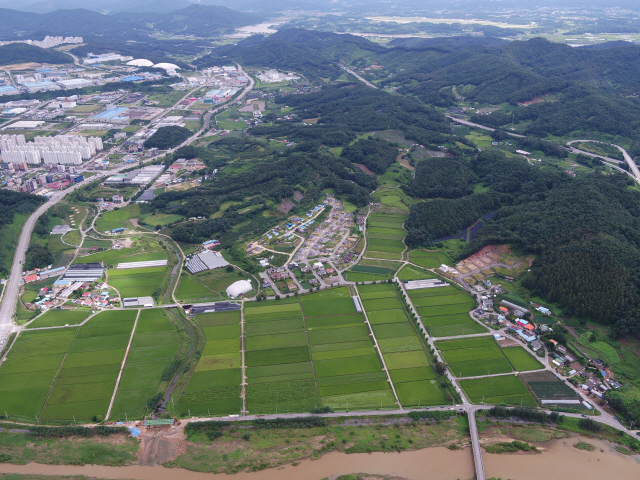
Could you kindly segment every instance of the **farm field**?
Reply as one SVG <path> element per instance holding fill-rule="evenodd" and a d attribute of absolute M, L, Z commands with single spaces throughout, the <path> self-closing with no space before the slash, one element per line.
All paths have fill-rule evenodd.
<path fill-rule="evenodd" d="M 478 338 L 438 342 L 436 347 L 441 350 L 447 363 L 454 376 L 461 378 L 504 373 L 508 373 L 513 370 L 510 363 L 496 343 L 492 336 Z"/>
<path fill-rule="evenodd" d="M 418 280 L 438 278 L 436 274 L 422 268 L 407 264 L 399 271 L 397 275 L 400 281 L 405 281 Z"/>
<path fill-rule="evenodd" d="M 241 315 L 239 310 L 235 311 L 199 314 L 195 317 L 204 330 L 206 341 L 204 349 L 193 374 L 185 391 L 177 402 L 179 410 L 184 413 L 189 412 L 193 415 L 218 415 L 239 414 L 242 410 L 241 387 L 242 380 L 241 329 Z"/>
<path fill-rule="evenodd" d="M 540 369 L 544 368 L 542 364 L 531 355 L 522 347 L 509 347 L 507 348 L 501 349 L 515 370 L 521 372 Z"/>
<path fill-rule="evenodd" d="M 518 405 L 534 407 L 538 405 L 536 402 L 520 379 L 520 378 L 514 375 L 499 376 L 475 379 L 460 380 L 460 384 L 472 403 L 477 403 L 498 404 L 503 403 L 509 405 Z"/>
<path fill-rule="evenodd" d="M 170 380 L 163 378 L 163 374 L 174 360 L 180 348 L 179 336 L 173 325 L 163 314 L 161 309 L 140 310 L 140 312 L 130 349 L 109 420 L 137 419 L 143 417 L 147 410 L 147 404 L 156 394 L 162 380 Z"/>
<path fill-rule="evenodd" d="M 453 286 L 411 290 L 407 291 L 411 301 L 420 315 L 423 323 L 433 337 L 439 337 L 474 334 L 487 332 L 487 328 L 477 323 L 470 317 L 469 313 L 475 306 L 475 300 L 465 293 Z"/>
<path fill-rule="evenodd" d="M 374 346 L 370 333 L 362 314 L 357 313 L 347 288 L 338 288 L 302 297 L 302 304 L 319 395 L 323 406 L 328 406 L 336 410 L 347 410 L 390 408 L 396 408 L 395 399 Z"/>
<path fill-rule="evenodd" d="M 312 410 L 316 405 L 320 405 L 300 302 L 296 297 L 292 302 L 273 301 L 245 303 L 244 311 L 246 352 L 245 357 L 247 382 L 246 393 L 246 409 L 252 414 L 284 412 L 302 412 Z"/>
<path fill-rule="evenodd" d="M 567 385 L 555 376 L 552 372 L 546 371 L 527 373 L 521 375 L 524 379 L 536 396 L 538 398 L 542 400 L 557 400 L 576 399 L 576 393 Z"/>
<path fill-rule="evenodd" d="M 50 310 L 41 315 L 27 326 L 27 329 L 47 327 L 55 327 L 69 325 L 76 325 L 82 322 L 91 315 L 91 310 L 66 310 L 62 309 L 60 310 Z"/>
<path fill-rule="evenodd" d="M 39 418 L 48 421 L 61 421 L 66 420 L 89 421 L 95 417 L 106 415 L 116 382 L 138 311 L 115 311 L 101 313 L 93 317 L 84 325 L 78 328 L 74 339 L 67 351 L 46 403 Z M 57 331 L 69 331 L 69 329 L 62 329 Z"/>
<path fill-rule="evenodd" d="M 145 248 L 145 252 L 141 253 L 141 249 L 136 247 L 108 250 L 76 258 L 73 264 L 80 264 L 97 262 L 98 263 L 102 262 L 106 265 L 117 266 L 117 263 L 159 260 L 167 259 L 167 254 L 157 243 L 153 242 Z"/>
<path fill-rule="evenodd" d="M 356 286 L 376 339 L 402 407 L 408 407 L 447 404 L 447 398 L 439 384 L 436 374 L 432 367 L 421 340 L 411 324 L 397 293 L 395 284 L 383 283 Z"/>
<path fill-rule="evenodd" d="M 236 271 L 227 273 L 226 269 L 216 269 L 214 270 L 201 272 L 195 275 L 191 275 L 184 273 L 180 278 L 180 282 L 176 294 L 176 299 L 184 301 L 194 301 L 224 299 L 228 298 L 225 292 L 226 288 L 233 283 L 239 280 L 247 280 L 251 281 L 255 289 L 255 281 L 250 277 L 242 275 Z"/>
<path fill-rule="evenodd" d="M 46 331 L 23 332 L 19 335 L 13 347 L 0 367 L 0 409 L 11 416 L 27 417 L 33 419 L 39 416 L 48 393 L 75 335 L 75 329 L 55 329 Z"/>
<path fill-rule="evenodd" d="M 95 228 L 100 233 L 123 227 L 127 228 L 132 227 L 127 220 L 140 216 L 140 205 L 134 204 L 119 209 L 106 212 L 102 214 L 96 219 Z"/>
<path fill-rule="evenodd" d="M 346 280 L 356 282 L 367 281 L 380 281 L 389 279 L 395 271 L 394 269 L 385 267 L 377 266 L 355 265 L 349 271 L 344 273 Z"/>
<path fill-rule="evenodd" d="M 151 296 L 159 289 L 162 284 L 164 274 L 167 270 L 167 267 L 148 267 L 144 268 L 137 268 L 117 270 L 112 269 L 108 270 L 108 281 L 110 285 L 118 290 L 122 298 L 132 297 Z"/>
<path fill-rule="evenodd" d="M 444 253 L 440 252 L 431 252 L 423 250 L 413 250 L 409 252 L 409 261 L 412 263 L 422 267 L 431 269 L 440 267 L 442 264 L 446 264 L 451 260 Z"/>
<path fill-rule="evenodd" d="M 367 249 L 364 257 L 401 260 L 402 254 L 406 247 L 403 242 L 406 232 L 402 226 L 408 217 L 404 215 L 377 213 L 373 213 L 368 216 L 366 233 L 367 239 Z"/>

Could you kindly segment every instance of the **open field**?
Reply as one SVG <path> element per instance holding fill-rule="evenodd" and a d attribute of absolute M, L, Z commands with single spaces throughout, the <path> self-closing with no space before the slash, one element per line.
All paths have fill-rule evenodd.
<path fill-rule="evenodd" d="M 501 350 L 492 338 L 482 338 L 441 342 L 436 345 L 440 348 L 449 367 L 453 374 L 458 377 L 472 377 L 477 376 L 511 372 L 512 369 L 510 364 L 503 354 Z"/>
<path fill-rule="evenodd" d="M 65 328 L 21 333 L 0 370 L 0 391 L 12 393 L 0 395 L 0 406 L 10 414 L 46 420 L 73 420 L 74 415 L 78 421 L 90 420 L 97 415 L 105 415 L 115 386 L 115 382 L 137 311 L 127 312 L 106 312 L 95 316 L 83 326 L 75 329 Z"/>
<path fill-rule="evenodd" d="M 140 216 L 140 205 L 134 204 L 118 209 L 102 213 L 97 219 L 95 223 L 95 229 L 99 232 L 104 232 L 123 227 L 129 227 L 127 220 Z"/>
<path fill-rule="evenodd" d="M 372 325 L 374 334 L 396 390 L 400 403 L 403 407 L 435 405 L 447 403 L 446 397 L 440 386 L 420 338 L 414 329 L 405 312 L 404 307 L 399 298 L 394 284 L 371 284 L 356 287 L 362 299 L 365 311 Z"/>
<path fill-rule="evenodd" d="M 475 307 L 475 300 L 465 293 L 453 286 L 427 289 L 409 290 L 407 293 L 422 319 L 423 324 L 428 328 L 432 336 L 437 337 L 482 333 L 488 330 L 473 320 L 468 312 Z"/>
<path fill-rule="evenodd" d="M 148 267 L 135 269 L 111 270 L 108 271 L 108 281 L 110 285 L 117 289 L 120 293 L 122 298 L 146 296 L 152 296 L 159 290 L 163 280 L 163 276 L 168 267 Z"/>
<path fill-rule="evenodd" d="M 147 410 L 147 403 L 156 393 L 162 380 L 169 380 L 162 377 L 180 348 L 179 336 L 174 327 L 164 315 L 161 309 L 141 310 L 132 344 L 118 389 L 111 414 L 110 420 L 134 419 L 143 417 Z M 148 337 L 152 341 L 144 341 Z M 160 332 L 164 335 L 156 335 Z M 141 344 L 145 346 L 135 346 Z"/>
<path fill-rule="evenodd" d="M 398 259 L 402 259 L 402 253 L 406 248 L 403 242 L 406 232 L 403 228 L 403 224 L 408 217 L 403 215 L 388 214 L 382 213 L 372 213 L 367 220 L 367 228 L 366 232 L 367 240 L 367 249 L 364 255 L 369 258 Z M 392 195 L 381 197 L 381 201 L 385 201 L 394 200 L 401 203 L 400 198 Z"/>
<path fill-rule="evenodd" d="M 474 379 L 461 380 L 460 384 L 473 403 L 481 403 L 498 404 L 503 403 L 508 405 L 537 406 L 535 401 L 522 382 L 516 375 L 504 375 L 502 376 Z"/>
<path fill-rule="evenodd" d="M 527 373 L 522 376 L 538 399 L 552 400 L 575 399 L 577 394 L 564 382 L 559 379 L 551 372 L 547 371 L 541 372 Z"/>
<path fill-rule="evenodd" d="M 180 398 L 178 408 L 183 413 L 191 412 L 192 415 L 218 415 L 239 414 L 242 408 L 241 391 L 241 342 L 240 311 L 201 314 L 196 317 L 203 327 L 205 333 L 206 341 L 202 355 L 185 391 Z"/>
<path fill-rule="evenodd" d="M 521 347 L 509 347 L 502 350 L 504 354 L 516 371 L 525 371 L 542 369 L 543 365 L 525 350 Z"/>
<path fill-rule="evenodd" d="M 76 325 L 82 322 L 92 314 L 89 310 L 66 310 L 62 309 L 60 310 L 49 310 L 28 325 L 26 328 L 35 328 L 70 325 Z"/>

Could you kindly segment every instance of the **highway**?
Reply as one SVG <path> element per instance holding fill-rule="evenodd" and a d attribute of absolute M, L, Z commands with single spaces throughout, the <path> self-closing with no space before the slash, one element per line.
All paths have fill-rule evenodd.
<path fill-rule="evenodd" d="M 341 68 L 347 72 L 355 77 L 366 85 L 372 88 L 377 89 L 379 88 L 367 80 L 366 80 L 355 72 L 347 67 L 343 65 L 340 65 Z"/>

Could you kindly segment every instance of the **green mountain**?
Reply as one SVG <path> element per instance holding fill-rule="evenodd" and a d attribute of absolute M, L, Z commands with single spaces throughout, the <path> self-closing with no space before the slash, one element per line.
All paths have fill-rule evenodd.
<path fill-rule="evenodd" d="M 73 63 L 72 57 L 64 53 L 51 49 L 44 49 L 36 46 L 25 44 L 16 43 L 0 46 L 0 65 L 7 65 L 32 62 L 54 64 L 69 64 Z"/>

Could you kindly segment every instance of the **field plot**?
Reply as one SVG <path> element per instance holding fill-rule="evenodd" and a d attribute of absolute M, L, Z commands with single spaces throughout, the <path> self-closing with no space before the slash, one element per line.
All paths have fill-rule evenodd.
<path fill-rule="evenodd" d="M 97 416 L 106 415 L 120 368 L 138 311 L 113 311 L 101 313 L 93 317 L 83 326 L 79 327 L 42 413 L 42 420 L 52 421 L 61 420 L 92 420 Z"/>
<path fill-rule="evenodd" d="M 52 330 L 29 332 L 22 332 L 0 367 L 0 409 L 10 415 L 22 416 L 34 419 L 39 416 L 48 393 L 66 354 L 73 340 L 75 333 L 75 329 L 56 329 Z"/>
<path fill-rule="evenodd" d="M 432 336 L 437 337 L 482 333 L 487 332 L 486 328 L 474 321 L 469 315 L 469 311 L 475 307 L 475 300 L 454 286 L 425 289 L 411 290 L 407 292 L 411 300 L 422 319 L 423 324 L 428 328 Z"/>
<path fill-rule="evenodd" d="M 95 228 L 100 233 L 123 227 L 129 227 L 127 220 L 140 216 L 140 205 L 134 204 L 119 209 L 106 212 L 102 214 L 96 219 Z"/>
<path fill-rule="evenodd" d="M 531 355 L 522 347 L 509 347 L 502 350 L 504 354 L 512 365 L 514 370 L 522 372 L 533 370 L 542 369 L 543 365 Z"/>
<path fill-rule="evenodd" d="M 430 271 L 407 264 L 398 272 L 398 278 L 402 281 L 406 281 L 427 279 L 438 278 L 438 276 Z"/>
<path fill-rule="evenodd" d="M 406 315 L 403 305 L 398 296 L 395 284 L 371 284 L 357 286 L 358 291 L 363 303 L 364 309 L 368 317 L 400 402 L 403 407 L 435 405 L 448 403 L 446 397 L 436 379 L 436 375 L 431 365 L 422 343 Z"/>
<path fill-rule="evenodd" d="M 244 310 L 246 352 L 245 356 L 247 384 L 246 408 L 252 414 L 308 411 L 320 404 L 314 377 L 307 336 L 304 325 L 300 303 L 297 298 L 289 302 L 275 301 L 246 303 Z"/>
<path fill-rule="evenodd" d="M 454 376 L 461 378 L 504 373 L 508 373 L 512 371 L 511 365 L 502 352 L 492 337 L 480 337 L 482 338 L 438 342 L 437 346 L 442 352 L 447 363 Z"/>
<path fill-rule="evenodd" d="M 108 280 L 109 284 L 118 290 L 122 298 L 132 297 L 151 296 L 159 289 L 162 283 L 164 274 L 168 268 L 164 267 L 148 267 L 143 268 L 116 270 L 112 269 L 108 270 Z"/>
<path fill-rule="evenodd" d="M 29 329 L 34 328 L 49 327 L 71 325 L 78 325 L 91 315 L 91 311 L 87 310 L 66 310 L 62 309 L 60 310 L 49 310 L 32 322 L 25 328 Z"/>
<path fill-rule="evenodd" d="M 403 225 L 408 216 L 403 215 L 379 213 L 373 213 L 368 216 L 366 233 L 367 239 L 367 249 L 364 255 L 369 258 L 377 258 L 402 260 L 402 253 L 406 247 L 403 241 L 406 234 Z"/>
<path fill-rule="evenodd" d="M 461 380 L 460 384 L 471 401 L 475 403 L 500 404 L 529 406 L 533 407 L 538 406 L 536 402 L 520 379 L 514 375 L 504 375 L 495 377 Z"/>
<path fill-rule="evenodd" d="M 162 380 L 169 380 L 171 376 L 170 366 L 180 348 L 179 336 L 174 327 L 162 313 L 161 309 L 141 310 L 132 343 L 132 347 L 129 353 L 109 420 L 133 419 L 142 418 L 147 410 L 147 402 L 155 395 Z M 164 371 L 168 372 L 168 378 L 163 378 Z M 151 337 L 151 341 L 145 340 Z"/>
<path fill-rule="evenodd" d="M 202 326 L 205 333 L 206 343 L 200 359 L 185 391 L 179 399 L 179 410 L 184 413 L 189 412 L 193 415 L 219 415 L 238 414 L 242 411 L 241 388 L 242 379 L 240 310 L 226 312 L 202 314 L 195 316 Z"/>
<path fill-rule="evenodd" d="M 527 373 L 522 376 L 538 399 L 551 401 L 558 400 L 579 399 L 574 391 L 566 384 L 558 378 L 552 372 L 546 371 Z M 571 405 L 571 408 L 582 408 L 578 405 Z"/>
<path fill-rule="evenodd" d="M 338 410 L 347 410 L 389 408 L 395 408 L 395 399 L 375 348 L 363 315 L 355 313 L 355 307 L 347 289 L 341 288 L 302 297 L 302 302 L 318 389 L 323 405 Z M 326 316 L 311 317 L 313 314 L 330 315 Z M 329 304 L 323 310 L 322 304 Z"/>
<path fill-rule="evenodd" d="M 409 253 L 409 261 L 412 263 L 422 267 L 431 269 L 441 267 L 439 266 L 443 264 L 447 264 L 450 260 L 446 255 L 441 252 L 431 252 L 423 250 L 414 250 Z"/>
<path fill-rule="evenodd" d="M 358 265 L 352 267 L 349 271 L 344 273 L 346 280 L 356 282 L 365 281 L 380 281 L 389 279 L 395 271 L 395 269 L 379 266 Z"/>

